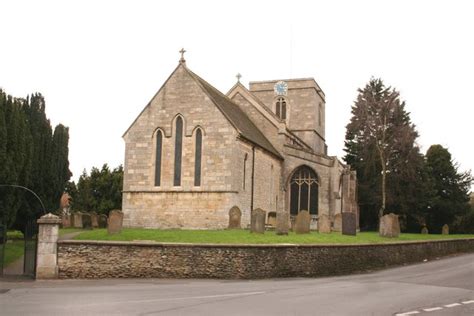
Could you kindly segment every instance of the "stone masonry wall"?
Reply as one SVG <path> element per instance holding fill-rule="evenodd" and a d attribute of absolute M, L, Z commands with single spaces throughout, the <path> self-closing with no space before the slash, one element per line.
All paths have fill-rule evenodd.
<path fill-rule="evenodd" d="M 309 145 L 318 153 L 324 153 L 325 141 L 324 143 L 325 133 L 325 103 L 324 96 L 321 92 L 317 93 L 319 88 L 313 79 L 294 79 L 286 81 L 288 85 L 288 95 L 285 97 L 288 103 L 287 106 L 287 126 L 292 131 Z M 277 81 L 270 81 L 266 82 L 250 82 L 250 91 L 264 103 L 269 108 L 275 112 L 275 103 L 276 97 L 273 90 L 274 85 Z M 321 104 L 321 117 L 319 120 L 319 104 Z M 318 124 L 321 120 L 321 125 Z"/>
<path fill-rule="evenodd" d="M 59 277 L 64 279 L 69 278 L 206 278 L 243 279 L 289 277 L 310 277 L 338 275 L 367 271 L 398 265 L 419 262 L 453 254 L 474 252 L 474 239 L 462 239 L 457 240 L 363 245 L 213 245 L 167 244 L 126 242 L 78 241 L 58 241 L 58 254 Z"/>
<path fill-rule="evenodd" d="M 230 208 L 236 204 L 236 192 L 129 192 L 123 194 L 127 205 L 124 223 L 124 227 L 155 228 L 165 229 L 174 228 L 201 229 L 222 229 L 227 228 L 229 219 L 228 214 Z"/>
<path fill-rule="evenodd" d="M 237 135 L 235 130 L 224 116 L 181 65 L 168 80 L 159 92 L 141 114 L 124 136 L 126 144 L 124 174 L 124 191 L 133 191 L 154 190 L 158 191 L 171 190 L 230 190 L 232 145 Z M 175 187 L 173 183 L 174 174 L 175 122 L 177 115 L 181 115 L 184 124 L 182 162 L 181 186 Z M 199 188 L 194 187 L 194 166 L 195 130 L 198 126 L 203 130 L 202 153 L 202 182 Z M 156 133 L 157 129 L 161 129 L 164 133 L 162 150 L 161 187 L 155 187 L 155 167 Z"/>
<path fill-rule="evenodd" d="M 276 204 L 280 204 L 282 198 L 281 183 L 281 161 L 275 158 L 259 148 L 255 148 L 255 169 L 254 192 L 254 209 L 260 208 L 267 212 L 267 217 L 269 212 L 274 212 L 282 208 Z M 250 223 L 250 207 L 252 184 L 252 146 L 248 143 L 242 142 L 238 142 L 238 146 L 234 147 L 234 163 L 236 176 L 234 179 L 233 189 L 239 191 L 235 205 L 238 206 L 242 213 L 241 224 L 242 222 L 242 228 L 246 228 Z M 245 187 L 244 184 L 244 167 L 245 169 Z M 245 155 L 247 155 L 247 159 L 245 164 Z"/>
<path fill-rule="evenodd" d="M 199 86 L 186 70 L 180 65 L 124 135 L 126 145 L 124 171 L 123 201 L 124 223 L 125 227 L 194 228 L 224 228 L 228 221 L 228 211 L 234 204 L 232 199 L 236 192 L 232 189 L 233 173 L 233 148 L 236 141 L 237 133 L 230 123 Z M 182 117 L 184 125 L 181 176 L 181 186 L 173 185 L 174 172 L 175 125 L 177 114 Z M 201 186 L 194 186 L 195 140 L 196 128 L 201 128 L 203 132 L 202 144 L 201 175 Z M 162 149 L 161 186 L 155 186 L 155 165 L 156 137 L 158 128 L 163 134 Z"/>

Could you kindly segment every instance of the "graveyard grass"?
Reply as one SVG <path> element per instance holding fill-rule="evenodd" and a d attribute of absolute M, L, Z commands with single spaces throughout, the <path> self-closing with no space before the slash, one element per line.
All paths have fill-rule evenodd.
<path fill-rule="evenodd" d="M 267 231 L 263 234 L 250 233 L 248 230 L 168 230 L 146 229 L 124 229 L 118 234 L 108 235 L 106 229 L 96 229 L 88 231 L 84 231 L 73 239 L 80 240 L 138 241 L 142 240 L 169 243 L 196 243 L 219 244 L 359 244 L 382 243 L 414 241 L 468 238 L 474 238 L 474 234 L 466 235 L 450 235 L 430 234 L 426 235 L 418 234 L 402 234 L 397 238 L 384 238 L 379 236 L 377 232 L 362 232 L 357 234 L 357 236 L 349 236 L 336 232 L 326 234 L 315 232 L 308 234 L 296 234 L 290 231 L 288 236 L 282 235 L 278 235 L 273 231 Z"/>
<path fill-rule="evenodd" d="M 23 256 L 24 250 L 24 241 L 20 239 L 14 239 L 16 240 L 11 240 L 5 244 L 5 252 L 4 263 L 4 267 L 8 266 L 11 263 Z"/>
<path fill-rule="evenodd" d="M 59 230 L 59 236 L 62 236 L 66 234 L 78 232 L 83 230 L 79 228 L 63 228 Z"/>

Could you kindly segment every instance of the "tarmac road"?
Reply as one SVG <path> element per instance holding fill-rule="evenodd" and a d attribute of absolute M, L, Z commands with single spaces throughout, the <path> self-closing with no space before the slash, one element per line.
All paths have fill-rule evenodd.
<path fill-rule="evenodd" d="M 474 254 L 469 254 L 371 273 L 348 276 L 312 279 L 308 278 L 253 280 L 166 280 L 159 279 L 71 280 L 36 281 L 0 280 L 0 315 L 326 315 L 474 315 Z"/>

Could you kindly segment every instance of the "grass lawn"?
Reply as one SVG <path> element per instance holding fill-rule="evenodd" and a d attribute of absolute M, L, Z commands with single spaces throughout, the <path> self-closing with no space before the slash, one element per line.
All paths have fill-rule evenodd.
<path fill-rule="evenodd" d="M 82 231 L 82 229 L 78 228 L 60 228 L 59 231 L 59 236 L 60 236 L 71 233 Z"/>
<path fill-rule="evenodd" d="M 366 232 L 358 233 L 357 236 L 347 236 L 340 233 L 322 234 L 315 232 L 308 234 L 298 235 L 290 232 L 288 236 L 277 236 L 274 231 L 268 231 L 264 234 L 252 234 L 247 230 L 167 230 L 145 229 L 124 229 L 120 234 L 108 235 L 106 229 L 96 229 L 89 231 L 85 231 L 73 239 L 79 240 L 106 240 L 121 241 L 150 240 L 162 242 L 198 243 L 259 244 L 280 244 L 284 243 L 299 244 L 346 244 L 355 243 L 359 244 L 376 243 L 401 242 L 407 241 L 424 240 L 454 239 L 459 238 L 474 238 L 474 235 L 441 235 L 401 234 L 399 238 L 392 239 L 379 237 L 377 232 Z"/>
<path fill-rule="evenodd" d="M 5 245 L 5 250 L 4 267 L 8 266 L 11 263 L 15 261 L 22 256 L 23 256 L 24 250 L 24 241 L 22 240 L 12 240 L 12 242 L 7 242 Z"/>

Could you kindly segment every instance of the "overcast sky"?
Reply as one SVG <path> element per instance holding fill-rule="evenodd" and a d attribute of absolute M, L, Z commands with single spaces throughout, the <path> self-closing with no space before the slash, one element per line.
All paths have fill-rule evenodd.
<path fill-rule="evenodd" d="M 180 48 L 185 47 L 187 66 L 225 94 L 236 81 L 235 75 L 239 72 L 243 75 L 242 82 L 247 85 L 249 81 L 309 77 L 314 77 L 326 94 L 326 135 L 330 155 L 342 156 L 345 131 L 358 88 L 363 87 L 372 76 L 382 78 L 386 84 L 399 90 L 420 135 L 418 142 L 424 152 L 433 144 L 440 144 L 449 148 L 462 170 L 474 169 L 473 123 L 474 51 L 474 1 L 233 1 L 0 1 L 0 87 L 18 98 L 39 91 L 46 97 L 47 115 L 54 124 L 62 123 L 70 128 L 70 167 L 76 181 L 82 170 L 107 163 L 113 168 L 124 162 L 124 143 L 121 136 L 178 64 Z"/>

